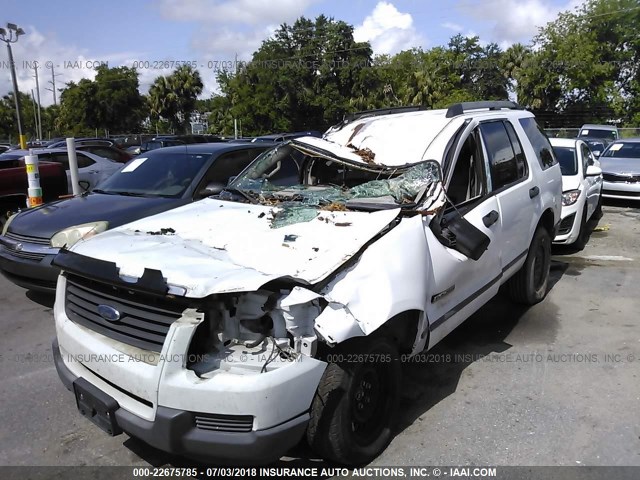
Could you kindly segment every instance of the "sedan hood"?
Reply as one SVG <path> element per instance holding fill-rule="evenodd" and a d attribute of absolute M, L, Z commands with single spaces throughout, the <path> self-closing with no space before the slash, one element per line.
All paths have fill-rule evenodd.
<path fill-rule="evenodd" d="M 580 188 L 581 182 L 579 175 L 562 175 L 562 189 L 564 193 L 570 190 L 575 190 Z"/>
<path fill-rule="evenodd" d="M 86 223 L 100 221 L 109 221 L 109 228 L 122 225 L 146 216 L 150 216 L 182 204 L 184 200 L 158 197 L 136 197 L 93 193 L 85 196 L 55 201 L 42 206 L 21 212 L 10 224 L 9 232 L 17 234 L 43 238 L 50 238 L 62 229 Z"/>
<path fill-rule="evenodd" d="M 636 158 L 627 158 L 605 157 L 600 157 L 599 159 L 603 172 L 608 173 L 620 174 L 623 173 L 640 174 L 640 159 Z"/>
<path fill-rule="evenodd" d="M 279 228 L 274 228 L 273 220 L 283 209 L 265 206 L 221 201 L 211 198 L 111 230 L 75 245 L 72 250 L 77 253 L 115 263 L 121 277 L 129 281 L 142 276 L 146 268 L 160 270 L 168 284 L 184 288 L 187 297 L 200 298 L 216 293 L 247 291 L 256 290 L 271 280 L 288 277 L 307 284 L 314 284 L 324 279 L 351 258 L 399 215 L 400 209 L 386 210 L 371 213 L 357 212 L 333 212 L 318 210 L 313 214 Z"/>

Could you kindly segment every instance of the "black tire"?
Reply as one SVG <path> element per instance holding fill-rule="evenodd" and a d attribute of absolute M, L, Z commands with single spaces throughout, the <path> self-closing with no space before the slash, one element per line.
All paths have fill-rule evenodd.
<path fill-rule="evenodd" d="M 583 210 L 583 214 L 581 220 L 580 228 L 578 236 L 573 245 L 574 248 L 580 251 L 584 249 L 588 241 L 589 237 L 589 230 L 587 218 L 587 204 L 585 203 Z"/>
<path fill-rule="evenodd" d="M 397 349 L 388 339 L 379 338 L 359 338 L 348 342 L 332 356 L 343 361 L 337 362 L 330 362 L 322 377 L 312 404 L 307 432 L 308 443 L 317 453 L 326 459 L 345 465 L 360 465 L 368 463 L 378 456 L 392 440 L 396 414 L 400 398 L 401 372 Z"/>
<path fill-rule="evenodd" d="M 534 234 L 525 263 L 521 268 L 508 282 L 508 288 L 510 296 L 513 301 L 527 305 L 533 305 L 543 300 L 547 294 L 551 259 L 551 238 L 548 231 L 544 227 L 539 226 Z"/>
<path fill-rule="evenodd" d="M 595 210 L 593 214 L 593 218 L 596 220 L 600 220 L 603 216 L 602 206 L 603 202 L 603 200 L 602 193 L 600 193 L 597 205 Z"/>

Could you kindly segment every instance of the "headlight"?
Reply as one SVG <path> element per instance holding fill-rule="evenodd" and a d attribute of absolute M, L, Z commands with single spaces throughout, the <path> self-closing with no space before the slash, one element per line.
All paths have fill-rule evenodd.
<path fill-rule="evenodd" d="M 562 195 L 562 205 L 565 206 L 569 206 L 574 204 L 578 199 L 580 195 L 580 190 L 569 190 L 571 191 L 564 192 Z"/>
<path fill-rule="evenodd" d="M 3 227 L 2 231 L 2 235 L 4 236 L 8 230 L 10 224 L 13 220 L 18 214 L 16 213 L 9 217 Z"/>
<path fill-rule="evenodd" d="M 94 235 L 106 230 L 108 226 L 108 221 L 100 221 L 74 226 L 57 232 L 51 239 L 51 247 L 60 248 L 64 246 L 70 247 L 82 239 L 87 239 Z"/>

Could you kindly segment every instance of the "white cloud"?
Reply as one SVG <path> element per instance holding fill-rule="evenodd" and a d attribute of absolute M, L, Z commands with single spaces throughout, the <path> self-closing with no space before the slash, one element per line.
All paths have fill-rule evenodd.
<path fill-rule="evenodd" d="M 565 5 L 555 5 L 549 0 L 487 0 L 477 4 L 462 3 L 459 7 L 462 11 L 467 13 L 479 20 L 490 23 L 490 40 L 502 45 L 510 45 L 517 42 L 529 42 L 538 32 L 539 27 L 543 27 L 549 22 L 555 20 L 560 11 L 572 10 L 583 3 L 583 0 L 569 0 Z"/>
<path fill-rule="evenodd" d="M 161 13 L 165 18 L 173 20 L 201 22 L 211 22 L 219 24 L 238 24 L 261 25 L 272 23 L 278 24 L 296 19 L 313 3 L 318 0 L 271 0 L 267 1 L 261 0 L 161 0 L 159 7 Z"/>
<path fill-rule="evenodd" d="M 441 24 L 441 27 L 451 30 L 457 33 L 461 32 L 464 28 L 464 27 L 456 23 L 449 22 L 445 22 Z"/>
<path fill-rule="evenodd" d="M 52 88 L 51 65 L 55 69 L 56 95 L 59 103 L 60 95 L 59 90 L 65 87 L 66 83 L 77 82 L 83 78 L 94 79 L 97 72 L 93 67 L 103 63 L 113 66 L 123 63 L 124 59 L 141 57 L 132 52 L 123 52 L 97 56 L 92 56 L 86 49 L 70 45 L 61 45 L 55 37 L 46 36 L 40 32 L 33 26 L 25 26 L 26 35 L 20 37 L 18 41 L 12 44 L 12 48 L 19 91 L 30 95 L 32 89 L 36 94 L 36 84 L 33 67 L 38 64 L 38 70 L 41 102 L 44 107 L 53 104 L 53 94 L 45 88 Z M 1 53 L 0 60 L 3 72 L 0 76 L 0 96 L 13 91 L 9 69 L 8 58 Z"/>
<path fill-rule="evenodd" d="M 371 13 L 364 19 L 363 23 L 355 28 L 354 37 L 356 41 L 370 41 L 375 54 L 393 54 L 406 49 L 423 46 L 427 41 L 416 31 L 411 14 L 399 12 L 393 4 L 385 1 L 379 1 Z"/>

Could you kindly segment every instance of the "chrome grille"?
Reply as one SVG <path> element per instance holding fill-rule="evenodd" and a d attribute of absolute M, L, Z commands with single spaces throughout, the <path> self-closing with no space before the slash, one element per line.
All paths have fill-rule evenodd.
<path fill-rule="evenodd" d="M 186 307 L 170 300 L 122 288 L 84 279 L 73 275 L 67 275 L 65 306 L 67 316 L 74 322 L 108 337 L 148 351 L 160 352 L 171 324 L 180 317 Z M 119 311 L 119 320 L 108 321 L 98 313 L 98 305 L 106 305 Z"/>
<path fill-rule="evenodd" d="M 253 425 L 253 416 L 249 415 L 224 415 L 218 414 L 194 413 L 194 419 L 196 427 L 203 430 L 233 432 L 251 432 Z"/>
<path fill-rule="evenodd" d="M 45 256 L 45 254 L 38 253 L 28 252 L 21 250 L 14 250 L 6 247 L 5 245 L 0 246 L 2 251 L 12 256 L 23 259 L 38 261 L 42 260 Z"/>
<path fill-rule="evenodd" d="M 49 238 L 38 237 L 18 234 L 10 232 L 6 232 L 5 237 L 23 243 L 30 243 L 40 245 L 51 246 Z"/>

